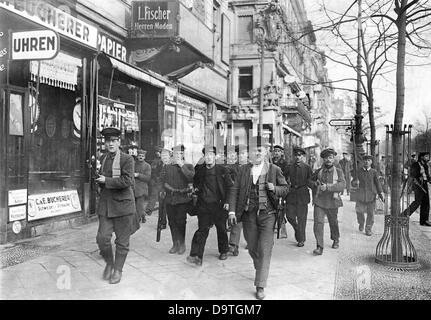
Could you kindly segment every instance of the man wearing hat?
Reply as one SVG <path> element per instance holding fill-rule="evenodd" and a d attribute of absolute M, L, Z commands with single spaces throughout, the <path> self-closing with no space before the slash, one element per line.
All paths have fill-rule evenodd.
<path fill-rule="evenodd" d="M 161 190 L 161 181 L 160 176 L 161 170 L 163 166 L 163 163 L 161 159 L 161 153 L 162 149 L 159 145 L 155 149 L 155 158 L 151 162 L 151 179 L 148 184 L 149 192 L 149 200 L 145 210 L 147 215 L 151 215 L 156 203 L 158 200 L 158 196 Z"/>
<path fill-rule="evenodd" d="M 337 154 L 333 148 L 327 148 L 322 151 L 320 156 L 323 160 L 323 164 L 322 167 L 316 170 L 312 177 L 313 184 L 314 224 L 314 233 L 318 247 L 312 252 L 316 255 L 322 255 L 324 244 L 324 231 L 325 215 L 326 215 L 329 223 L 331 238 L 333 241 L 332 248 L 338 249 L 339 245 L 339 236 L 340 238 L 337 216 L 339 207 L 343 206 L 339 193 L 343 191 L 345 187 L 345 181 L 343 173 L 340 168 L 334 166 L 335 157 Z"/>
<path fill-rule="evenodd" d="M 205 246 L 211 226 L 215 225 L 217 232 L 217 236 L 219 256 L 219 260 L 226 260 L 228 249 L 228 239 L 226 227 L 228 206 L 227 197 L 229 191 L 233 184 L 229 171 L 222 164 L 216 164 L 215 160 L 217 152 L 215 147 L 207 146 L 203 149 L 205 164 L 201 166 L 197 167 L 193 180 L 193 184 L 197 195 L 197 205 L 198 229 L 194 234 L 191 245 L 190 255 L 187 257 L 187 261 L 200 266 L 202 263 Z"/>
<path fill-rule="evenodd" d="M 306 225 L 308 210 L 308 204 L 310 201 L 309 189 L 314 185 L 311 180 L 312 174 L 312 170 L 310 166 L 304 162 L 306 153 L 303 148 L 297 146 L 293 148 L 294 161 L 286 167 L 286 179 L 290 184 L 290 191 L 286 197 L 287 219 L 292 226 L 295 232 L 295 236 L 298 247 L 303 247 L 306 239 Z"/>
<path fill-rule="evenodd" d="M 365 233 L 368 237 L 372 235 L 372 227 L 374 223 L 374 214 L 376 206 L 376 195 L 384 202 L 383 192 L 377 170 L 371 167 L 374 158 L 370 155 L 364 155 L 363 158 L 364 164 L 363 168 L 359 169 L 358 172 L 359 188 L 357 192 L 357 197 L 355 209 L 356 209 L 357 219 L 359 226 L 359 231 L 364 231 L 364 223 L 365 225 Z M 365 222 L 365 212 L 368 214 Z"/>
<path fill-rule="evenodd" d="M 285 159 L 284 158 L 284 149 L 283 147 L 279 145 L 274 145 L 273 150 L 272 163 L 276 165 L 281 169 L 284 176 L 286 177 L 286 173 L 287 163 Z M 280 236 L 282 238 L 287 238 L 287 233 L 286 226 L 284 220 L 283 221 L 280 231 L 281 231 Z"/>
<path fill-rule="evenodd" d="M 235 146 L 235 151 L 237 155 L 236 157 L 237 161 L 233 164 L 227 167 L 231 170 L 231 177 L 234 182 L 237 178 L 241 166 L 245 165 L 249 163 L 248 156 L 247 146 L 243 144 L 238 144 L 240 145 Z M 229 252 L 234 256 L 239 256 L 239 244 L 241 236 L 242 228 L 242 222 L 239 222 L 231 227 L 229 238 Z"/>
<path fill-rule="evenodd" d="M 172 237 L 173 245 L 169 252 L 169 253 L 173 254 L 177 253 L 182 254 L 186 251 L 185 242 L 186 227 L 187 213 L 190 209 L 190 205 L 191 199 L 189 195 L 192 190 L 193 179 L 195 172 L 193 165 L 185 162 L 184 154 L 185 148 L 182 144 L 174 147 L 173 152 L 172 163 L 166 166 L 162 179 L 164 188 L 166 192 L 165 202 L 168 219 Z"/>
<path fill-rule="evenodd" d="M 347 195 L 349 195 L 350 194 L 351 184 L 350 185 L 351 178 L 352 162 L 349 160 L 347 152 L 343 152 L 343 157 L 339 162 L 340 165 L 342 169 L 346 182 L 346 187 Z M 343 193 L 344 192 L 340 193 L 343 194 Z"/>
<path fill-rule="evenodd" d="M 429 202 L 429 195 L 428 184 L 431 180 L 428 164 L 430 157 L 430 152 L 421 152 L 418 156 L 418 161 L 413 163 L 411 167 L 410 175 L 412 179 L 413 183 L 413 191 L 415 195 L 415 198 L 408 208 L 407 207 L 401 215 L 407 216 L 411 216 L 420 206 L 420 226 L 431 226 L 429 219 L 429 211 L 430 207 Z"/>
<path fill-rule="evenodd" d="M 278 201 L 275 200 L 286 196 L 288 189 L 287 183 L 279 167 L 266 161 L 267 149 L 259 136 L 251 139 L 250 138 L 250 158 L 252 163 L 244 165 L 240 169 L 229 197 L 229 222 L 232 226 L 238 221 L 242 221 L 244 234 L 248 247 L 248 251 L 253 260 L 253 263 L 256 271 L 254 284 L 256 288 L 256 299 L 265 299 L 264 289 L 266 285 L 269 272 L 270 262 L 274 240 L 274 228 L 276 220 L 276 208 Z"/>
<path fill-rule="evenodd" d="M 135 175 L 134 173 L 135 181 L 135 189 L 134 187 L 135 195 L 135 199 L 136 207 L 139 217 L 144 224 L 146 221 L 146 212 L 145 210 L 148 203 L 149 188 L 148 184 L 151 178 L 151 167 L 145 160 L 146 155 L 146 151 L 141 149 L 137 149 L 137 156 L 135 164 Z"/>
<path fill-rule="evenodd" d="M 134 161 L 133 157 L 120 151 L 120 139 L 121 133 L 119 129 L 115 128 L 104 128 L 101 133 L 104 137 L 107 152 L 100 159 L 101 163 L 100 176 L 94 180 L 100 185 L 101 191 L 97 211 L 99 219 L 99 226 L 96 239 L 98 245 L 102 256 L 106 262 L 106 266 L 103 273 L 103 279 L 108 280 L 112 284 L 120 282 L 122 274 L 122 269 L 126 259 L 129 249 L 129 240 L 132 229 L 132 220 L 136 211 L 133 189 L 134 181 Z M 111 242 L 112 232 L 116 234 L 115 245 L 115 259 L 113 255 Z"/>

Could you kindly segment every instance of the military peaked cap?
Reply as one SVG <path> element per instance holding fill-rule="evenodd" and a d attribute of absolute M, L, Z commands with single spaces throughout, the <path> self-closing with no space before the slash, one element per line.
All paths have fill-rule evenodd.
<path fill-rule="evenodd" d="M 121 135 L 121 131 L 117 128 L 111 127 L 107 127 L 102 130 L 101 133 L 105 138 L 114 137 L 120 137 Z"/>
<path fill-rule="evenodd" d="M 332 154 L 332 155 L 336 156 L 337 154 L 333 148 L 328 148 L 324 149 L 320 154 L 320 157 L 323 158 L 324 158 Z"/>
<path fill-rule="evenodd" d="M 296 147 L 293 147 L 293 152 L 294 154 L 298 153 L 302 153 L 304 156 L 306 153 L 305 149 L 302 148 L 298 146 L 294 146 Z"/>

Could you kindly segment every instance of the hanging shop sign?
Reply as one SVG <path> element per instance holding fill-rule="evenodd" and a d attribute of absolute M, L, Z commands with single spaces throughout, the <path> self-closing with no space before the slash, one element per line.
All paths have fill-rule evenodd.
<path fill-rule="evenodd" d="M 126 48 L 123 44 L 116 40 L 106 34 L 99 32 L 98 37 L 97 46 L 98 44 L 98 50 L 118 59 L 124 62 L 127 62 L 127 50 Z"/>
<path fill-rule="evenodd" d="M 99 129 L 100 131 L 107 127 L 114 127 L 119 129 L 123 132 L 139 131 L 139 121 L 137 112 L 133 110 L 128 110 L 125 104 L 116 102 L 100 97 L 99 100 Z M 134 108 L 133 104 L 130 106 Z"/>
<path fill-rule="evenodd" d="M 17 190 L 9 190 L 8 193 L 8 206 L 13 206 L 27 203 L 27 189 L 19 189 Z"/>
<path fill-rule="evenodd" d="M 11 38 L 10 55 L 11 60 L 32 60 L 53 59 L 57 55 L 60 46 L 59 41 L 60 43 L 57 33 L 51 30 L 33 30 L 35 31 L 12 32 Z"/>
<path fill-rule="evenodd" d="M 41 83 L 70 90 L 75 90 L 78 82 L 78 67 L 82 66 L 81 60 L 61 52 L 59 52 L 55 58 L 50 60 L 35 61 L 31 61 L 30 67 L 31 78 L 34 82 L 37 78 L 38 72 L 39 70 L 40 83 Z M 40 62 L 40 70 L 37 69 Z"/>
<path fill-rule="evenodd" d="M 32 221 L 55 216 L 81 211 L 81 206 L 77 190 L 70 190 L 68 191 L 63 191 L 59 192 L 42 194 L 34 195 L 29 195 L 28 200 L 28 221 Z"/>
<path fill-rule="evenodd" d="M 177 17 L 179 9 L 179 2 L 175 0 L 169 1 L 132 1 L 132 17 L 131 30 L 130 34 L 131 38 L 165 37 L 175 36 L 177 29 Z"/>
<path fill-rule="evenodd" d="M 9 222 L 26 219 L 26 215 L 27 211 L 26 209 L 26 205 L 21 205 L 19 206 L 9 207 Z"/>
<path fill-rule="evenodd" d="M 97 28 L 89 24 L 70 15 L 59 8 L 55 7 L 44 1 L 6 1 L 0 0 L 0 8 L 4 8 L 9 11 L 19 15 L 27 19 L 35 22 L 59 33 L 71 39 L 95 49 L 97 48 L 97 36 L 98 32 Z"/>

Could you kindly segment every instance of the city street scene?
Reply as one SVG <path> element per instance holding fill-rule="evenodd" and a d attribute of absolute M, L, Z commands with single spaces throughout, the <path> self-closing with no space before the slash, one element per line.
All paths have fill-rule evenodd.
<path fill-rule="evenodd" d="M 431 0 L 273 0 L 269 1 L 239 0 L 0 0 L 0 300 L 167 300 L 171 304 L 159 313 L 172 316 L 263 315 L 266 301 L 289 300 L 431 300 L 431 221 L 430 217 L 431 161 Z M 190 306 L 197 300 L 213 301 L 212 307 Z"/>

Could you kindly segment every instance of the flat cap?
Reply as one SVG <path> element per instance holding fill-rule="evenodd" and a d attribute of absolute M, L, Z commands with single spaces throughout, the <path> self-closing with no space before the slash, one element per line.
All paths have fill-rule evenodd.
<path fill-rule="evenodd" d="M 105 138 L 112 137 L 119 137 L 121 136 L 121 132 L 118 128 L 112 127 L 107 127 L 102 130 L 101 133 Z"/>
<path fill-rule="evenodd" d="M 273 148 L 274 150 L 277 149 L 284 150 L 284 148 L 283 147 L 279 145 L 275 145 Z"/>
<path fill-rule="evenodd" d="M 373 160 L 374 160 L 374 159 L 372 155 L 363 155 L 363 160 L 370 160 L 368 159 Z"/>
<path fill-rule="evenodd" d="M 302 149 L 304 148 L 298 146 L 294 146 L 293 148 L 293 152 L 294 154 L 298 153 L 302 153 L 304 156 L 306 153 L 305 149 Z"/>
<path fill-rule="evenodd" d="M 207 145 L 209 146 L 205 146 L 202 150 L 202 153 L 205 154 L 208 152 L 214 152 L 212 153 L 217 154 L 217 150 L 215 146 L 213 146 Z"/>
<path fill-rule="evenodd" d="M 324 158 L 332 154 L 332 155 L 336 156 L 337 154 L 333 148 L 328 148 L 324 149 L 320 154 L 320 157 L 323 158 Z"/>

